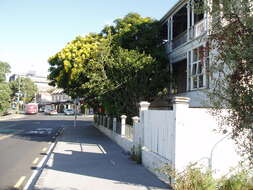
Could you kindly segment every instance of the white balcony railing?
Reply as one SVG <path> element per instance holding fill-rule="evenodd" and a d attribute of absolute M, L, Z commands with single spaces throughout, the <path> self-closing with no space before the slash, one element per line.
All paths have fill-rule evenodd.
<path fill-rule="evenodd" d="M 174 49 L 178 47 L 186 42 L 187 42 L 187 31 L 185 31 L 183 32 L 177 36 L 177 37 L 173 39 L 172 46 L 173 50 Z"/>
<path fill-rule="evenodd" d="M 204 19 L 202 20 L 196 24 L 194 26 L 194 38 L 201 36 L 204 32 L 205 34 L 206 28 L 206 19 Z"/>

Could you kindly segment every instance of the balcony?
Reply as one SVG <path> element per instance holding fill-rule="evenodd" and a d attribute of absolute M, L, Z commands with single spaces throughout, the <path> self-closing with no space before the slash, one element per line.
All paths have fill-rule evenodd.
<path fill-rule="evenodd" d="M 202 20 L 194 25 L 194 38 L 196 38 L 200 36 L 206 32 L 206 19 L 202 19 Z"/>
<path fill-rule="evenodd" d="M 172 49 L 174 49 L 178 47 L 187 42 L 187 31 L 185 31 L 183 32 L 174 38 L 172 44 Z"/>

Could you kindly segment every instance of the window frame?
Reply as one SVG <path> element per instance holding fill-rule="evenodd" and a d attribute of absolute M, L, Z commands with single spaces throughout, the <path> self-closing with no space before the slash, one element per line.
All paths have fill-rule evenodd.
<path fill-rule="evenodd" d="M 207 61 L 209 58 L 209 53 L 204 51 L 202 51 L 204 55 L 201 55 L 201 49 L 199 48 L 203 48 L 203 49 L 207 46 L 204 44 L 202 44 L 192 49 L 191 52 L 190 70 L 189 69 L 190 75 L 189 74 L 190 80 L 190 89 L 191 91 L 200 89 L 204 89 L 208 87 L 207 80 L 207 70 L 206 66 Z M 202 81 L 202 85 L 200 86 L 201 82 L 200 84 L 201 79 L 199 78 L 203 77 Z M 194 51 L 197 51 L 197 57 L 195 56 Z M 199 72 L 200 66 L 202 66 L 201 72 Z M 196 60 L 193 59 L 196 57 Z"/>

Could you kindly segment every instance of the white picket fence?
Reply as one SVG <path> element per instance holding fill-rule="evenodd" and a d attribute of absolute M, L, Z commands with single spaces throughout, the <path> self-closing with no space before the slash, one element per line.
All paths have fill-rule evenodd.
<path fill-rule="evenodd" d="M 133 117 L 133 127 L 126 124 L 126 116 L 121 116 L 121 122 L 116 124 L 116 119 L 113 119 L 113 127 L 110 127 L 106 121 L 105 116 L 95 116 L 95 126 L 126 150 L 128 151 L 132 151 L 134 147 L 140 147 L 143 165 L 159 176 L 160 175 L 157 169 L 163 167 L 163 165 L 168 164 L 175 168 L 180 170 L 182 169 L 191 162 L 195 162 L 201 160 L 205 160 L 207 165 L 212 166 L 214 170 L 219 171 L 219 174 L 225 174 L 231 166 L 236 166 L 240 158 L 236 153 L 234 144 L 231 139 L 224 138 L 224 135 L 218 134 L 213 132 L 214 129 L 218 128 L 218 123 L 206 108 L 189 108 L 189 98 L 179 97 L 174 97 L 173 110 L 149 110 L 149 102 L 141 102 L 140 105 L 139 117 Z"/>
<path fill-rule="evenodd" d="M 156 153 L 165 158 L 169 160 L 173 159 L 173 150 L 175 138 L 175 130 L 174 119 L 173 121 L 174 116 L 173 111 L 168 111 L 170 110 L 165 111 L 159 110 L 150 110 L 148 111 L 144 111 L 144 119 L 143 123 L 144 129 L 144 147 L 145 147 L 149 150 Z"/>

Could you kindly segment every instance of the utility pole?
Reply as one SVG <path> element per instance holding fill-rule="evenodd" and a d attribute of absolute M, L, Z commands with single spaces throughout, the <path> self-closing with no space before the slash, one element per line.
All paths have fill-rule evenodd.
<path fill-rule="evenodd" d="M 20 95 L 20 75 L 18 75 L 18 91 L 17 104 L 17 111 L 19 114 L 19 109 Z"/>
<path fill-rule="evenodd" d="M 78 96 L 76 99 L 75 97 L 74 104 L 74 118 L 75 116 L 74 121 L 74 127 L 76 127 L 77 117 L 77 105 L 78 107 L 80 100 Z"/>
<path fill-rule="evenodd" d="M 77 107 L 78 99 L 77 97 L 74 101 L 74 114 L 75 112 L 74 119 L 74 127 L 76 128 L 77 112 Z"/>

